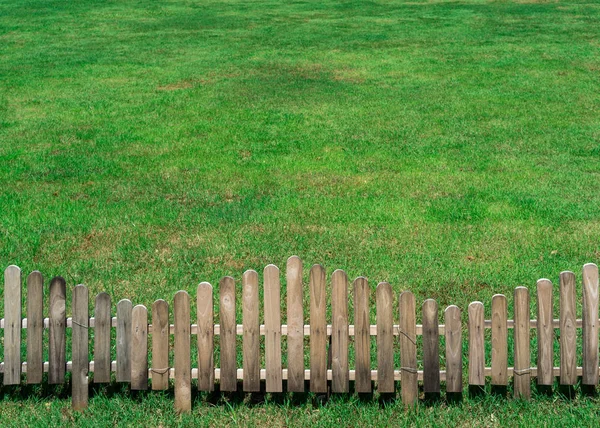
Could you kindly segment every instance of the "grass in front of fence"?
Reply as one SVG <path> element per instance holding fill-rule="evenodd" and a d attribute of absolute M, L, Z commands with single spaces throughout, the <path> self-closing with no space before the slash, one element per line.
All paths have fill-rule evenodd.
<path fill-rule="evenodd" d="M 85 282 L 94 296 L 99 291 L 147 305 L 182 288 L 194 295 L 197 283 L 205 279 L 216 285 L 222 275 L 233 275 L 239 281 L 242 271 L 272 262 L 283 268 L 288 255 L 297 254 L 307 263 L 323 263 L 329 272 L 343 267 L 351 278 L 366 274 L 373 285 L 388 280 L 396 292 L 411 288 L 419 302 L 434 297 L 441 307 L 456 303 L 464 312 L 472 299 L 485 301 L 487 318 L 492 293 L 507 293 L 511 312 L 513 287 L 526 284 L 533 292 L 536 278 L 549 276 L 556 285 L 560 270 L 575 269 L 600 257 L 600 129 L 598 121 L 600 70 L 598 3 L 399 2 L 329 1 L 316 2 L 215 2 L 0 2 L 0 184 L 0 261 L 51 275 L 64 275 L 70 287 Z M 264 413 L 277 420 L 356 421 L 373 416 L 382 423 L 404 415 L 397 406 L 380 416 L 377 405 L 358 403 L 351 412 L 334 403 L 313 414 L 309 406 L 194 407 L 194 414 L 208 414 L 216 422 L 232 417 L 262 422 Z M 469 404 L 447 410 L 448 424 L 456 417 L 489 420 L 490 413 L 527 420 L 541 414 L 556 415 L 557 425 L 572 417 L 591 418 L 591 400 L 574 401 L 572 405 L 501 403 L 496 414 L 494 400 L 480 407 Z M 171 400 L 149 394 L 138 407 L 125 395 L 92 399 L 90 412 L 148 420 L 174 421 Z M 15 401 L 8 394 L 0 412 L 18 424 L 43 412 L 49 420 L 68 413 L 66 401 Z"/>

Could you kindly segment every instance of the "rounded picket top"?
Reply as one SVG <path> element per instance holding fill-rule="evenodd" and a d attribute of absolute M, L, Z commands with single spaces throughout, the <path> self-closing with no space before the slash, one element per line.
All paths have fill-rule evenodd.
<path fill-rule="evenodd" d="M 345 271 L 341 269 L 336 269 L 332 274 L 332 280 L 334 278 L 342 280 L 348 280 L 348 277 Z"/>
<path fill-rule="evenodd" d="M 457 310 L 460 316 L 460 308 L 456 305 L 449 305 L 444 309 L 445 314 L 452 314 L 456 313 Z"/>
<path fill-rule="evenodd" d="M 422 309 L 425 310 L 437 311 L 438 307 L 438 305 L 436 301 L 433 299 L 429 298 L 425 300 L 422 305 Z"/>
<path fill-rule="evenodd" d="M 247 269 L 243 274 L 243 278 L 244 282 L 249 281 L 254 281 L 258 282 L 258 272 L 252 269 Z"/>
<path fill-rule="evenodd" d="M 28 275 L 27 280 L 28 284 L 32 283 L 34 280 L 36 283 L 43 284 L 43 276 L 40 271 L 36 270 L 34 270 Z"/>
<path fill-rule="evenodd" d="M 536 283 L 536 287 L 538 291 L 543 290 L 545 290 L 549 288 L 551 291 L 552 287 L 552 282 L 548 279 L 544 278 L 540 278 Z"/>
<path fill-rule="evenodd" d="M 5 275 L 21 276 L 21 269 L 16 265 L 9 265 L 5 270 Z"/>

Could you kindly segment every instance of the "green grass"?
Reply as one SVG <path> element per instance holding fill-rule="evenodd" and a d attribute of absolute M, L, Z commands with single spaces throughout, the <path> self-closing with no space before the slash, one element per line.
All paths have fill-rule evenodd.
<path fill-rule="evenodd" d="M 388 280 L 396 292 L 410 288 L 419 300 L 434 297 L 441 306 L 482 300 L 488 314 L 491 296 L 524 284 L 533 290 L 538 277 L 556 280 L 561 270 L 579 271 L 584 262 L 599 262 L 600 247 L 600 4 L 593 1 L 571 2 L 521 1 L 403 2 L 398 0 L 246 1 L 0 1 L 0 265 L 18 264 L 26 273 L 37 268 L 47 277 L 63 274 L 70 286 L 85 282 L 93 294 L 102 291 L 146 305 L 184 289 L 192 293 L 200 280 L 216 284 L 223 274 L 240 279 L 243 270 L 274 263 L 283 268 L 288 255 L 298 254 L 307 264 L 322 263 L 329 273 L 341 267 L 352 277 L 366 275 L 372 284 Z M 340 399 L 314 410 L 310 404 L 194 404 L 194 417 L 206 423 L 360 425 L 371 424 L 593 425 L 598 415 L 596 398 L 554 403 L 556 397 L 529 404 L 488 398 L 455 406 L 424 407 L 406 414 L 399 404 L 381 410 L 377 403 Z M 151 394 L 133 399 L 126 393 L 94 397 L 84 415 L 72 415 L 68 399 L 22 398 L 5 389 L 0 418 L 13 424 L 168 425 L 192 420 L 173 415 L 171 397 Z"/>

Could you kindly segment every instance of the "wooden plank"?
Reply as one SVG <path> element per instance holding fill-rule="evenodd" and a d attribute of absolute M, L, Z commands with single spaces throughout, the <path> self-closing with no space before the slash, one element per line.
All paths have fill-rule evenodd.
<path fill-rule="evenodd" d="M 287 288 L 287 323 L 288 367 L 288 378 L 287 389 L 291 392 L 304 392 L 304 323 L 303 300 L 303 286 L 302 279 L 303 267 L 301 259 L 296 256 L 292 256 L 287 261 L 286 274 Z"/>
<path fill-rule="evenodd" d="M 370 339 L 369 328 L 370 324 L 369 305 L 369 296 L 370 292 L 367 279 L 363 277 L 355 278 L 354 285 L 354 307 L 355 329 L 356 376 L 355 381 L 355 390 L 359 393 L 371 393 L 372 389 L 371 385 L 370 356 Z"/>
<path fill-rule="evenodd" d="M 323 393 L 327 392 L 327 334 L 326 311 L 326 284 L 325 269 L 320 265 L 313 265 L 310 271 L 309 282 L 310 298 L 310 392 Z"/>
<path fill-rule="evenodd" d="M 77 411 L 83 410 L 88 407 L 88 381 L 89 359 L 89 293 L 86 285 L 78 285 L 73 289 L 72 300 L 72 310 L 73 314 L 72 321 L 72 376 L 71 380 L 72 388 L 72 408 Z"/>
<path fill-rule="evenodd" d="M 440 393 L 440 372 L 439 349 L 438 307 L 437 302 L 432 299 L 426 299 L 422 306 L 423 338 L 423 389 L 424 393 Z"/>
<path fill-rule="evenodd" d="M 116 339 L 117 343 L 116 350 L 117 363 L 116 372 L 116 382 L 130 382 L 131 378 L 131 345 L 132 305 L 131 301 L 127 299 L 123 299 L 118 302 L 117 307 L 117 320 Z"/>
<path fill-rule="evenodd" d="M 401 390 L 402 400 L 405 406 L 412 406 L 417 402 L 418 386 L 417 358 L 416 341 L 416 306 L 415 297 L 413 293 L 409 291 L 405 291 L 400 294 L 399 301 L 399 318 L 400 322 L 399 326 L 400 348 L 401 380 Z"/>
<path fill-rule="evenodd" d="M 505 296 L 501 294 L 497 294 L 492 297 L 492 335 L 491 384 L 494 386 L 508 386 L 508 343 L 507 320 L 508 315 L 507 308 L 507 300 Z"/>
<path fill-rule="evenodd" d="M 198 327 L 197 336 L 198 358 L 198 389 L 201 391 L 213 391 L 215 382 L 214 375 L 214 318 L 213 295 L 213 288 L 211 284 L 207 282 L 201 282 L 197 288 L 197 323 Z"/>
<path fill-rule="evenodd" d="M 260 391 L 260 331 L 259 308 L 259 299 L 258 276 L 257 272 L 253 270 L 249 270 L 244 273 L 242 280 L 243 294 L 243 366 L 243 390 L 246 392 L 255 392 Z"/>
<path fill-rule="evenodd" d="M 446 327 L 445 331 L 446 345 L 446 389 L 447 393 L 462 393 L 462 336 L 461 313 L 460 309 L 454 305 L 446 307 L 445 314 L 445 323 Z"/>
<path fill-rule="evenodd" d="M 377 327 L 377 388 L 379 393 L 395 393 L 394 373 L 393 320 L 393 292 L 390 284 L 386 282 L 380 282 L 376 289 L 376 303 L 377 313 L 376 317 Z"/>
<path fill-rule="evenodd" d="M 4 338 L 4 385 L 18 385 L 21 381 L 21 335 L 22 321 L 21 323 L 22 298 L 21 271 L 19 267 L 12 265 L 7 267 L 4 273 L 4 305 L 5 315 Z"/>
<path fill-rule="evenodd" d="M 265 329 L 265 360 L 267 373 L 266 382 L 266 392 L 282 392 L 282 373 L 281 350 L 281 317 L 280 274 L 279 269 L 274 265 L 270 264 L 264 268 L 264 307 Z"/>
<path fill-rule="evenodd" d="M 485 386 L 485 375 L 484 371 L 485 367 L 484 328 L 484 307 L 482 302 L 471 302 L 468 308 L 468 314 L 469 320 L 468 324 L 469 336 L 469 385 L 474 386 Z"/>
<path fill-rule="evenodd" d="M 43 318 L 43 279 L 42 274 L 38 271 L 34 271 L 27 277 L 27 384 L 38 384 L 42 382 L 43 374 Z"/>
<path fill-rule="evenodd" d="M 50 287 L 49 324 L 49 361 L 48 384 L 60 384 L 64 383 L 66 366 L 66 281 L 61 277 L 55 277 L 51 280 Z"/>
<path fill-rule="evenodd" d="M 599 284 L 598 267 L 592 263 L 584 264 L 583 271 L 583 307 L 582 321 L 583 349 L 583 362 L 582 366 L 583 370 L 582 381 L 582 385 L 589 385 L 595 387 L 598 383 L 598 365 L 599 361 L 598 348 L 598 331 L 599 299 L 598 290 Z"/>
<path fill-rule="evenodd" d="M 220 284 L 220 326 L 221 324 L 220 339 L 221 373 L 220 386 L 221 391 L 236 391 L 237 387 L 236 368 L 236 325 L 235 292 L 235 283 L 232 277 L 227 276 L 221 279 Z"/>
<path fill-rule="evenodd" d="M 576 325 L 575 286 L 575 276 L 573 272 L 565 271 L 560 273 L 560 373 L 560 385 L 575 385 L 577 381 L 576 360 L 576 343 L 577 329 Z"/>
<path fill-rule="evenodd" d="M 553 373 L 553 336 L 554 330 L 552 326 L 553 315 L 552 284 L 548 279 L 540 279 L 537 283 L 537 328 L 538 350 L 537 366 L 538 370 L 537 375 L 537 381 L 538 385 L 552 386 L 554 380 Z"/>
<path fill-rule="evenodd" d="M 530 305 L 529 290 L 525 287 L 516 287 L 514 294 L 514 319 L 515 323 L 514 334 L 514 360 L 515 364 L 514 371 L 514 394 L 515 398 L 529 399 L 531 394 L 530 381 L 531 374 L 530 367 L 530 339 L 529 335 L 530 329 Z"/>
<path fill-rule="evenodd" d="M 153 390 L 167 390 L 169 387 L 169 328 L 169 310 L 168 303 L 162 299 L 158 299 L 153 303 L 152 310 L 152 367 L 151 374 Z"/>
<path fill-rule="evenodd" d="M 179 413 L 191 411 L 191 339 L 190 298 L 189 294 L 185 291 L 179 291 L 175 294 L 174 301 L 174 328 L 175 332 L 174 343 L 175 392 L 175 410 Z"/>
<path fill-rule="evenodd" d="M 96 296 L 94 313 L 95 317 L 94 336 L 94 359 L 95 365 L 93 379 L 94 383 L 111 383 L 111 298 L 109 294 L 102 292 Z"/>
<path fill-rule="evenodd" d="M 348 328 L 348 279 L 346 273 L 341 270 L 336 270 L 333 274 L 331 279 L 332 283 L 332 294 L 331 298 L 332 314 L 332 326 L 331 349 L 332 362 L 331 366 L 332 370 L 332 392 L 341 393 L 347 393 L 349 390 L 348 341 L 349 343 Z"/>
<path fill-rule="evenodd" d="M 131 390 L 148 390 L 148 315 L 147 308 L 142 305 L 136 305 L 132 310 L 132 321 L 131 374 Z"/>

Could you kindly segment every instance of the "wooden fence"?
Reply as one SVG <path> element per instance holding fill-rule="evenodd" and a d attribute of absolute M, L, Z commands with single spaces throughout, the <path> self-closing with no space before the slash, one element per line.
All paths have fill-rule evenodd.
<path fill-rule="evenodd" d="M 341 269 L 331 275 L 331 324 L 327 321 L 326 270 L 320 265 L 311 266 L 308 284 L 310 306 L 307 314 L 303 306 L 304 288 L 302 260 L 294 256 L 287 261 L 286 278 L 287 324 L 282 325 L 280 270 L 272 264 L 265 268 L 263 278 L 263 324 L 260 323 L 259 280 L 258 273 L 249 269 L 242 276 L 242 325 L 236 321 L 236 286 L 233 278 L 225 277 L 220 281 L 216 305 L 211 284 L 203 282 L 198 285 L 196 295 L 196 324 L 190 319 L 191 297 L 185 290 L 175 293 L 172 307 L 173 325 L 169 318 L 169 303 L 158 299 L 151 308 L 151 325 L 146 307 L 122 299 L 116 306 L 116 318 L 111 315 L 111 298 L 106 292 L 96 295 L 93 318 L 90 313 L 88 288 L 78 284 L 72 291 L 72 317 L 66 315 L 67 286 L 62 276 L 50 280 L 47 318 L 44 317 L 43 276 L 35 270 L 27 278 L 27 318 L 22 318 L 22 290 L 21 269 L 10 265 L 5 271 L 4 294 L 4 318 L 0 323 L 4 331 L 4 361 L 0 366 L 5 386 L 20 384 L 24 372 L 28 384 L 40 384 L 46 371 L 48 384 L 64 384 L 66 372 L 71 372 L 72 402 L 75 410 L 87 407 L 89 383 L 110 383 L 115 372 L 117 382 L 130 383 L 131 390 L 152 390 L 166 390 L 174 378 L 175 407 L 178 412 L 191 410 L 192 379 L 197 379 L 198 391 L 213 391 L 217 381 L 221 391 L 236 391 L 240 379 L 244 393 L 260 391 L 263 379 L 266 392 L 277 393 L 286 391 L 305 392 L 305 382 L 313 393 L 348 393 L 353 380 L 355 393 L 371 393 L 374 381 L 379 393 L 393 394 L 399 385 L 403 403 L 411 405 L 417 402 L 419 380 L 425 394 L 440 394 L 443 381 L 447 394 L 460 397 L 463 390 L 463 362 L 468 368 L 467 382 L 471 389 L 483 388 L 490 377 L 492 386 L 507 387 L 512 376 L 514 397 L 530 398 L 531 378 L 537 378 L 537 385 L 552 387 L 556 375 L 561 385 L 575 386 L 580 376 L 582 387 L 594 389 L 599 381 L 599 319 L 598 268 L 594 263 L 583 266 L 582 319 L 576 319 L 576 278 L 572 272 L 561 272 L 559 291 L 559 318 L 554 320 L 553 285 L 547 278 L 537 281 L 537 319 L 530 321 L 530 296 L 528 288 L 518 286 L 514 292 L 514 317 L 508 319 L 507 298 L 499 293 L 491 301 L 491 320 L 485 320 L 483 302 L 470 303 L 467 316 L 468 355 L 463 355 L 463 315 L 457 306 L 448 306 L 444 312 L 444 324 L 439 324 L 439 309 L 435 300 L 429 299 L 422 304 L 422 324 L 417 324 L 417 308 L 414 293 L 403 291 L 395 304 L 391 284 L 380 282 L 375 289 L 376 325 L 370 325 L 370 285 L 363 276 L 352 283 L 353 319 L 349 316 L 349 280 Z M 485 367 L 485 329 L 491 329 L 491 367 Z M 531 367 L 531 329 L 536 331 L 537 367 Z M 554 335 L 559 329 L 560 365 L 554 368 Z M 577 328 L 582 330 L 582 367 L 577 366 Z M 48 361 L 43 361 L 43 329 L 49 329 Z M 197 336 L 197 367 L 192 367 L 191 335 Z M 513 331 L 514 367 L 509 367 L 509 329 Z M 237 336 L 242 336 L 243 365 L 237 366 Z M 282 336 L 287 336 L 287 368 L 282 368 Z M 111 359 L 111 331 L 116 328 L 116 361 Z M 67 359 L 67 329 L 71 329 L 71 361 Z M 422 360 L 418 365 L 417 336 L 422 336 Z M 305 336 L 309 336 L 309 365 L 305 366 Z M 261 368 L 261 335 L 264 339 L 265 368 Z M 90 357 L 89 328 L 93 330 L 93 361 Z M 371 355 L 371 336 L 376 336 L 376 355 Z M 349 368 L 349 349 L 353 346 L 354 369 Z M 214 309 L 218 305 L 220 324 L 214 324 Z M 170 358 L 170 336 L 174 336 L 173 362 Z M 22 329 L 27 329 L 26 346 L 22 349 Z M 220 361 L 220 369 L 213 362 L 217 351 Z M 440 355 L 440 342 L 444 345 L 446 355 Z M 149 368 L 149 335 L 152 366 Z M 373 357 L 376 361 L 376 370 L 371 370 Z M 304 325 L 306 314 L 310 325 Z M 394 361 L 399 352 L 399 365 Z"/>

